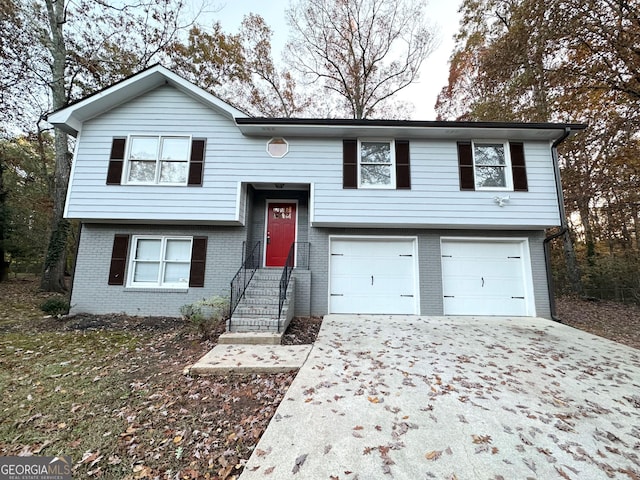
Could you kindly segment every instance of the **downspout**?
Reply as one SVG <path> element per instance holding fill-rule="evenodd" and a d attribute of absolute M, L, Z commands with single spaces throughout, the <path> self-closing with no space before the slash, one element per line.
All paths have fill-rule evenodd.
<path fill-rule="evenodd" d="M 564 132 L 562 136 L 553 142 L 551 150 L 556 186 L 556 193 L 559 206 L 560 222 L 561 220 L 560 229 L 557 233 L 547 236 L 543 242 L 547 279 L 547 283 L 551 317 L 554 321 L 562 323 L 561 319 L 557 317 L 556 305 L 554 291 L 554 285 L 551 265 L 550 246 L 550 242 L 564 235 L 568 230 L 561 179 L 558 154 L 557 147 L 565 140 L 569 137 L 572 131 L 570 127 L 565 126 Z"/>

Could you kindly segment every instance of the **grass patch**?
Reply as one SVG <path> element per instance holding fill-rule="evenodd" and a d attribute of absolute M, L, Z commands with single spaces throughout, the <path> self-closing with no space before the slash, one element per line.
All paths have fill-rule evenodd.
<path fill-rule="evenodd" d="M 87 452 L 117 452 L 118 436 L 127 422 L 112 413 L 132 401 L 129 387 L 130 367 L 123 364 L 142 342 L 143 338 L 122 332 L 91 332 L 42 332 L 33 334 L 9 333 L 0 337 L 0 390 L 4 392 L 0 404 L 0 448 L 4 454 L 24 454 L 69 455 L 78 463 Z"/>
<path fill-rule="evenodd" d="M 70 455 L 74 464 L 74 478 L 129 479 L 157 478 L 162 479 L 237 478 L 294 377 L 292 374 L 191 378 L 181 372 L 212 348 L 213 342 L 202 342 L 185 322 L 169 318 L 84 315 L 61 319 L 44 317 L 39 307 L 48 296 L 37 291 L 37 280 L 17 280 L 0 284 L 0 298 L 6 299 L 0 318 L 0 455 L 34 454 L 39 455 Z"/>

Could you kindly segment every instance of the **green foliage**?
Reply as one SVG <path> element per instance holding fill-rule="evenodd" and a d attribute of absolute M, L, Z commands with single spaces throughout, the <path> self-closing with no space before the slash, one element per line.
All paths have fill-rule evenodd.
<path fill-rule="evenodd" d="M 587 296 L 627 303 L 635 303 L 640 304 L 640 256 L 636 251 L 621 255 L 608 255 L 598 256 L 589 264 L 583 267 L 585 278 L 585 291 Z"/>
<path fill-rule="evenodd" d="M 4 220 L 4 240 L 3 245 L 13 272 L 33 272 L 40 271 L 47 242 L 52 209 L 51 201 L 49 196 L 50 176 L 53 169 L 53 138 L 46 133 L 39 136 L 33 135 L 16 137 L 0 141 L 0 155 L 3 165 L 3 188 L 6 196 L 4 203 L 0 207 Z"/>
<path fill-rule="evenodd" d="M 70 306 L 69 302 L 65 298 L 56 296 L 48 299 L 41 304 L 40 309 L 44 312 L 50 315 L 54 316 L 65 315 L 69 312 Z"/>
<path fill-rule="evenodd" d="M 213 338 L 221 323 L 228 318 L 229 308 L 229 301 L 227 297 L 214 296 L 191 304 L 186 304 L 180 307 L 180 312 L 185 320 L 191 324 L 201 336 L 203 340 L 209 340 Z"/>

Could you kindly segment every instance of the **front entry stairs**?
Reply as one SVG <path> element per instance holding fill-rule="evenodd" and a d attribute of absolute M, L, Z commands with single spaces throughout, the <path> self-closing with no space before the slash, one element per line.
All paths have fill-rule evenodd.
<path fill-rule="evenodd" d="M 282 311 L 279 319 L 279 289 L 282 273 L 280 269 L 263 268 L 256 270 L 253 277 L 232 316 L 227 322 L 227 332 L 220 337 L 219 343 L 279 343 L 294 314 L 295 279 L 292 275 L 288 285 L 286 299 L 283 304 Z"/>

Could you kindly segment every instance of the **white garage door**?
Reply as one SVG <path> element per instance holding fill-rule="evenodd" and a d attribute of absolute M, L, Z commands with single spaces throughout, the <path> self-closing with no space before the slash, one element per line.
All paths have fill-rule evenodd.
<path fill-rule="evenodd" d="M 444 315 L 492 315 L 535 316 L 531 287 L 529 258 L 526 241 L 518 241 L 443 239 L 441 243 L 444 306 Z"/>
<path fill-rule="evenodd" d="M 406 314 L 418 314 L 416 239 L 398 239 L 380 238 L 332 238 L 330 242 L 330 260 L 329 309 L 330 313 Z"/>

